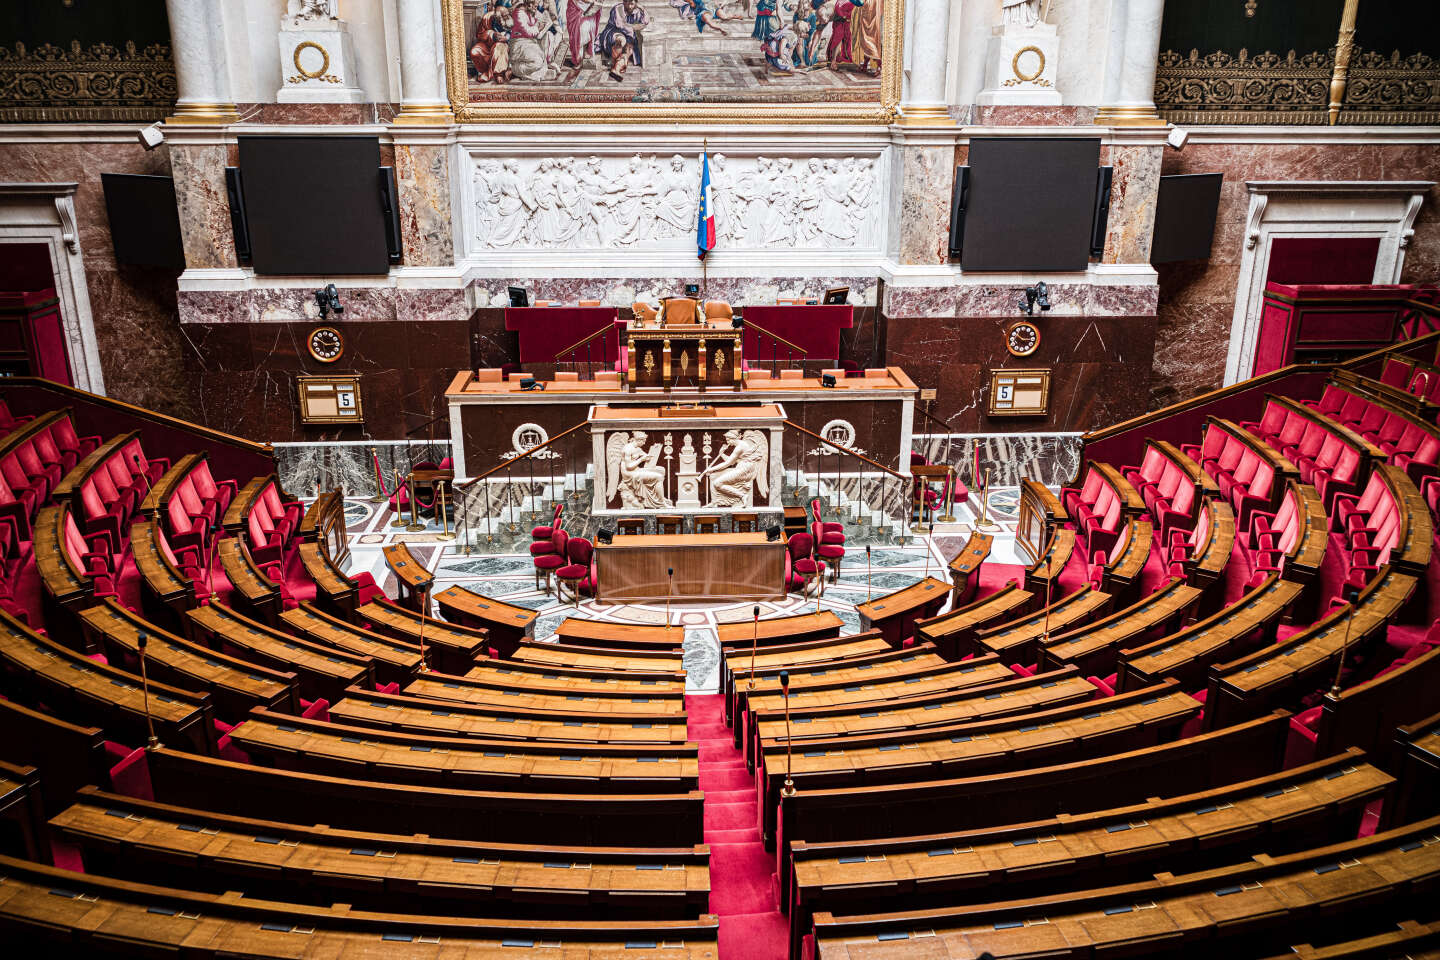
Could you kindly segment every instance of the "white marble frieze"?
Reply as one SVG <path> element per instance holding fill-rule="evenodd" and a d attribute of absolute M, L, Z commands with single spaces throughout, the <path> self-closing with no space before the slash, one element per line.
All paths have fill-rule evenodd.
<path fill-rule="evenodd" d="M 621 155 L 492 156 L 471 154 L 463 188 L 461 235 L 469 258 L 508 252 L 557 251 L 572 259 L 592 254 L 638 253 L 695 257 L 700 177 L 699 152 L 673 153 L 650 152 Z M 888 184 L 885 152 L 862 155 L 808 154 L 739 156 L 710 152 L 711 208 L 716 219 L 717 253 L 843 252 L 877 254 L 884 248 L 883 209 Z"/>

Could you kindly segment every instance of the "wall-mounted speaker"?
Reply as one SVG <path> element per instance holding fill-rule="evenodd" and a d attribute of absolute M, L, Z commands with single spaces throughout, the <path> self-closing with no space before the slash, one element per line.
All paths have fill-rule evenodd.
<path fill-rule="evenodd" d="M 1100 166 L 1097 171 L 1097 187 L 1095 197 L 1095 204 L 1092 219 L 1092 229 L 1089 255 L 1092 259 L 1099 260 L 1103 258 L 1106 234 L 1108 229 L 1108 214 L 1113 182 L 1113 166 Z"/>
<path fill-rule="evenodd" d="M 402 260 L 402 249 L 400 215 L 398 204 L 398 189 L 393 166 L 380 166 L 379 171 L 379 182 L 388 259 L 391 264 L 399 264 Z"/>
<path fill-rule="evenodd" d="M 965 217 L 969 199 L 970 170 L 968 166 L 956 167 L 952 195 L 950 229 L 948 245 L 950 258 L 957 259 L 961 257 L 964 232 Z"/>
<path fill-rule="evenodd" d="M 249 265 L 252 261 L 252 248 L 245 208 L 243 184 L 239 168 L 226 166 L 225 177 L 234 245 L 238 262 L 243 265 Z"/>

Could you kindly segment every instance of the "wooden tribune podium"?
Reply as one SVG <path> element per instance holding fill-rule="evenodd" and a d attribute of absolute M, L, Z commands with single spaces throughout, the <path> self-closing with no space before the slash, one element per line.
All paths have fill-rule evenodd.
<path fill-rule="evenodd" d="M 740 390 L 742 378 L 738 372 L 741 360 L 743 332 L 728 325 L 714 326 L 702 323 L 661 327 L 631 328 L 625 331 L 628 370 L 626 381 L 628 389 L 714 388 Z"/>
<path fill-rule="evenodd" d="M 596 548 L 598 602 L 658 602 L 670 597 L 678 602 L 777 599 L 785 596 L 784 576 L 786 543 L 782 538 L 770 542 L 763 533 L 637 535 L 617 536 L 611 544 L 599 544 Z M 672 579 L 666 575 L 669 568 L 674 570 L 672 594 Z"/>

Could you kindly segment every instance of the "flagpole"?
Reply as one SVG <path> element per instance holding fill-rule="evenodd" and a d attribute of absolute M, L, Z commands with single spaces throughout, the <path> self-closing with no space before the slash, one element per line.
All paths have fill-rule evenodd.
<path fill-rule="evenodd" d="M 708 250 L 707 256 L 701 258 L 702 272 L 702 288 L 703 294 L 708 300 Z M 708 137 L 702 139 L 702 155 L 705 165 L 708 166 Z M 707 207 L 706 211 L 707 217 L 711 213 Z"/>

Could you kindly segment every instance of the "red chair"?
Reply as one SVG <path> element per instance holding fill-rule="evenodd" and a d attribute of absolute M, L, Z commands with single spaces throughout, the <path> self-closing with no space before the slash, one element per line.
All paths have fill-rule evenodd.
<path fill-rule="evenodd" d="M 577 607 L 582 593 L 593 593 L 596 584 L 593 545 L 588 539 L 581 537 L 573 537 L 568 540 L 567 551 L 569 563 L 555 571 L 557 582 L 557 597 L 563 601 L 564 595 L 562 587 L 568 584 L 573 593 L 573 598 Z"/>
<path fill-rule="evenodd" d="M 569 564 L 568 549 L 568 534 L 561 528 L 555 530 L 549 543 L 551 550 L 536 555 L 535 548 L 544 543 L 532 543 L 532 560 L 535 566 L 537 579 L 537 589 L 543 589 L 547 594 L 550 589 L 550 574 Z M 543 576 L 543 587 L 541 582 Z"/>
<path fill-rule="evenodd" d="M 555 528 L 561 526 L 561 519 L 564 507 L 562 503 L 556 503 L 553 512 L 552 524 L 547 526 L 536 526 L 532 528 L 532 541 L 550 540 Z"/>
<path fill-rule="evenodd" d="M 843 522 L 822 522 L 821 502 L 820 498 L 814 498 L 811 503 L 812 523 L 812 534 L 815 538 L 815 543 L 826 544 L 836 544 L 843 545 L 846 541 Z"/>
<path fill-rule="evenodd" d="M 201 460 L 192 471 L 190 475 L 194 482 L 196 490 L 203 500 L 214 505 L 216 517 L 222 517 L 238 488 L 237 481 L 230 479 L 215 481 L 206 460 Z"/>
<path fill-rule="evenodd" d="M 839 543 L 826 542 L 821 538 L 826 535 L 821 532 L 822 523 L 813 523 L 811 527 L 811 537 L 815 545 L 814 554 L 817 561 L 830 567 L 832 581 L 838 581 L 841 563 L 846 552 L 843 542 Z"/>
<path fill-rule="evenodd" d="M 788 588 L 800 587 L 802 593 L 807 592 L 810 581 L 820 573 L 820 565 L 812 558 L 813 538 L 809 533 L 798 533 L 791 536 L 787 542 L 786 569 L 785 579 Z M 823 580 L 821 586 L 823 591 Z"/>

